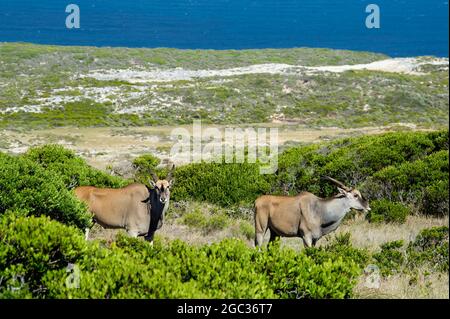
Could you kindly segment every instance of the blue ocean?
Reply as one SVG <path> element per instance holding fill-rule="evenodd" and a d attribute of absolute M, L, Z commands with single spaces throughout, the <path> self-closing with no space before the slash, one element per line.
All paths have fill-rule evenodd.
<path fill-rule="evenodd" d="M 431 55 L 448 57 L 448 1 L 440 0 L 260 0 L 108 0 L 91 1 L 85 0 L 0 0 L 0 42 L 15 42 L 19 41 L 46 44 L 137 47 L 166 47 L 188 49 L 234 49 L 267 48 L 320 47 L 379 52 L 392 56 L 408 56 Z M 70 4 L 77 4 L 80 10 L 80 28 L 66 29 L 66 6 Z M 367 28 L 365 23 L 368 15 L 365 8 L 370 4 L 377 4 L 380 10 L 379 28 Z"/>

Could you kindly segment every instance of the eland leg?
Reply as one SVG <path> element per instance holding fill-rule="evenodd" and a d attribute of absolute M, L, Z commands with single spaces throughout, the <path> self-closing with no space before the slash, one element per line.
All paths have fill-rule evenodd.
<path fill-rule="evenodd" d="M 264 236 L 267 231 L 268 222 L 267 219 L 257 215 L 255 217 L 255 247 L 261 247 L 263 243 Z"/>
<path fill-rule="evenodd" d="M 312 234 L 310 233 L 305 233 L 303 237 L 302 237 L 304 244 L 304 246 L 308 248 L 312 247 L 313 243 Z M 315 242 L 314 243 L 315 245 Z"/>
<path fill-rule="evenodd" d="M 150 245 L 154 246 L 153 245 L 153 242 L 155 231 L 149 231 L 145 237 L 144 237 L 146 241 L 149 241 Z"/>

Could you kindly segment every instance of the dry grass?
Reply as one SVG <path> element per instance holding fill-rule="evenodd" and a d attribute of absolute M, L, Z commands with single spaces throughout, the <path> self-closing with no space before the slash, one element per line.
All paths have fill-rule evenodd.
<path fill-rule="evenodd" d="M 387 242 L 397 240 L 403 240 L 407 244 L 415 239 L 421 230 L 432 227 L 448 225 L 449 221 L 448 217 L 442 218 L 438 218 L 419 216 L 409 216 L 404 224 L 374 224 L 370 223 L 361 216 L 352 220 L 348 220 L 344 223 L 334 232 L 322 238 L 318 242 L 318 246 L 325 246 L 334 239 L 336 235 L 349 232 L 351 235 L 351 241 L 353 246 L 359 248 L 364 248 L 370 251 L 378 251 L 380 246 Z M 183 225 L 180 217 L 170 218 L 166 219 L 163 227 L 157 231 L 156 235 L 172 240 L 179 239 L 190 244 L 208 244 L 221 241 L 226 238 L 236 237 L 244 239 L 236 228 L 237 224 L 232 224 L 224 229 L 207 233 L 201 230 Z M 91 229 L 89 237 L 91 240 L 96 239 L 103 239 L 109 241 L 113 241 L 121 230 L 109 229 L 103 229 L 100 225 L 96 225 Z M 282 238 L 282 245 L 299 250 L 303 249 L 303 241 L 299 238 Z M 265 242 L 267 242 L 270 236 L 268 231 L 265 236 Z M 246 240 L 249 246 L 253 245 L 253 240 Z M 204 207 L 207 209 L 208 205 Z"/>
<path fill-rule="evenodd" d="M 194 229 L 187 226 L 179 223 L 175 221 L 171 221 L 164 226 L 158 233 L 158 235 L 168 240 L 172 240 L 179 239 L 189 244 L 194 245 L 201 245 L 208 244 L 221 241 L 227 238 L 239 238 L 246 241 L 250 247 L 251 241 L 245 239 L 242 235 L 238 233 L 239 231 L 235 224 L 231 226 L 219 231 L 209 233 L 205 233 L 200 230 Z"/>
<path fill-rule="evenodd" d="M 449 217 L 439 218 L 420 216 L 409 216 L 404 224 L 389 224 L 385 223 L 377 224 L 369 223 L 361 214 L 352 219 L 346 221 L 334 232 L 320 239 L 317 244 L 319 247 L 327 245 L 337 235 L 347 233 L 351 233 L 351 242 L 354 247 L 367 249 L 371 251 L 377 251 L 381 245 L 387 242 L 397 240 L 404 240 L 405 244 L 414 240 L 421 230 L 431 227 L 449 225 Z M 301 239 L 297 238 L 282 238 L 282 244 L 297 250 L 303 249 L 303 243 Z M 269 238 L 268 232 L 265 237 L 266 242 Z"/>
<path fill-rule="evenodd" d="M 449 299 L 449 273 L 432 273 L 429 269 L 423 268 L 417 271 L 417 274 L 396 274 L 380 280 L 380 289 L 370 289 L 365 286 L 365 277 L 361 276 L 354 290 L 355 296 L 356 298 L 367 299 L 377 299 L 381 298 L 386 299 Z"/>
<path fill-rule="evenodd" d="M 384 223 L 378 224 L 369 223 L 363 216 L 358 216 L 354 219 L 346 222 L 337 229 L 336 234 L 350 232 L 352 244 L 356 247 L 361 248 L 366 248 L 370 250 L 376 250 L 384 243 L 396 240 L 403 240 L 407 243 L 415 239 L 415 238 L 421 230 L 432 227 L 448 225 L 449 221 L 448 217 L 442 218 L 438 218 L 422 216 L 409 216 L 404 224 L 388 224 Z"/>

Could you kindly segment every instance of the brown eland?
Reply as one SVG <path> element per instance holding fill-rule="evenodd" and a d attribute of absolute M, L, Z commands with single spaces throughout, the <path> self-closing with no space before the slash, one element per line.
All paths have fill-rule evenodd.
<path fill-rule="evenodd" d="M 164 217 L 169 205 L 170 193 L 170 189 L 173 183 L 172 174 L 175 166 L 173 164 L 166 179 L 159 179 L 155 173 L 151 171 L 152 179 L 148 179 L 151 187 L 138 183 L 134 183 L 122 188 L 117 189 L 107 188 L 99 188 L 91 186 L 82 186 L 75 188 L 74 192 L 77 198 L 87 204 L 95 222 L 106 228 L 124 228 L 131 237 L 144 236 L 146 240 L 152 242 L 155 231 L 161 228 L 163 223 Z M 88 236 L 88 229 L 86 233 L 86 239 Z"/>
<path fill-rule="evenodd" d="M 337 185 L 339 193 L 333 197 L 327 198 L 321 198 L 309 192 L 302 192 L 295 196 L 283 196 L 263 195 L 256 199 L 254 208 L 255 210 L 255 246 L 261 246 L 267 229 L 270 229 L 270 241 L 274 240 L 278 237 L 301 237 L 306 247 L 315 246 L 317 240 L 333 231 L 337 229 L 340 224 L 347 213 L 352 209 L 363 211 L 369 211 L 370 209 L 368 202 L 357 189 L 347 187 L 342 183 L 326 175 L 325 179 L 330 181 Z"/>

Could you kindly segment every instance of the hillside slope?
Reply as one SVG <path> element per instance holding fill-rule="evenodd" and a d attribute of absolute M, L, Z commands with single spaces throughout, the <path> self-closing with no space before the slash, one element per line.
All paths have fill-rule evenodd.
<path fill-rule="evenodd" d="M 107 48 L 46 46 L 28 44 L 4 43 L 0 45 L 0 127 L 7 128 L 15 127 L 102 126 L 185 124 L 199 118 L 210 123 L 221 124 L 293 122 L 313 127 L 333 126 L 346 127 L 358 127 L 389 124 L 402 122 L 434 127 L 446 126 L 448 121 L 448 60 L 429 57 L 394 59 L 378 54 L 337 50 L 301 48 L 297 49 L 225 51 L 199 50 Z"/>

